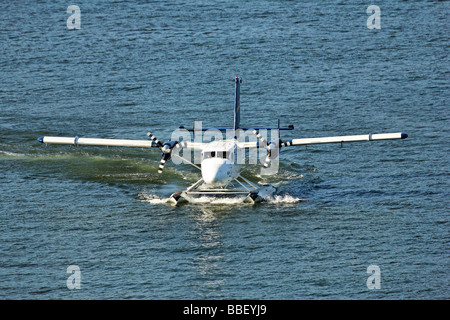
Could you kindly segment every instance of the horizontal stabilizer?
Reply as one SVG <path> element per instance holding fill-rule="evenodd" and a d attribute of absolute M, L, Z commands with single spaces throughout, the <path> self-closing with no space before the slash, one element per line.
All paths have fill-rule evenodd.
<path fill-rule="evenodd" d="M 294 125 L 290 125 L 286 127 L 240 127 L 237 129 L 242 130 L 269 130 L 294 130 Z M 224 132 L 225 131 L 229 130 L 233 130 L 235 129 L 231 127 L 211 128 L 203 128 L 199 129 L 195 128 L 185 128 L 184 126 L 180 126 L 179 129 L 183 129 L 189 131 L 189 132 L 198 131 L 217 130 Z"/>

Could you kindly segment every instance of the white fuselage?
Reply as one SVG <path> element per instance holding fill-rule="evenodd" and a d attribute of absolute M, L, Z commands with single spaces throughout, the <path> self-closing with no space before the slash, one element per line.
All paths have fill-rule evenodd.
<path fill-rule="evenodd" d="M 203 181 L 207 184 L 213 186 L 224 186 L 226 185 L 239 176 L 241 165 L 236 163 L 238 161 L 235 161 L 238 147 L 234 140 L 224 140 L 222 141 L 215 141 L 207 144 L 205 148 L 202 150 L 201 159 L 201 170 Z"/>

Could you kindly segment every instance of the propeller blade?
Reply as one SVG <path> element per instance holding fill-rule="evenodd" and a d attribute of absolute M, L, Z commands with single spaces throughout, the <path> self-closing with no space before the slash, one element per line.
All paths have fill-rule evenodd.
<path fill-rule="evenodd" d="M 270 165 L 271 160 L 270 157 L 270 153 L 269 153 L 266 158 L 264 164 L 263 163 L 264 168 L 268 168 Z"/>
<path fill-rule="evenodd" d="M 166 161 L 170 159 L 170 153 L 166 153 L 168 154 L 163 154 L 163 155 L 160 162 L 158 169 L 158 173 L 161 174 L 164 168 Z"/>
<path fill-rule="evenodd" d="M 159 148 L 161 148 L 163 145 L 163 143 L 156 138 L 151 132 L 148 132 L 147 135 L 150 139 L 154 141 Z"/>
<path fill-rule="evenodd" d="M 279 147 L 277 143 L 273 142 L 267 146 L 268 153 L 267 156 L 263 165 L 266 168 L 268 168 L 270 164 L 272 159 L 274 159 L 278 156 L 279 152 Z"/>
<path fill-rule="evenodd" d="M 269 143 L 268 143 L 266 139 L 260 135 L 258 130 L 255 129 L 253 132 L 256 135 L 260 142 L 260 145 L 267 150 L 267 156 L 263 165 L 266 169 L 270 166 L 271 160 L 277 157 L 279 152 L 279 150 L 278 143 L 273 142 Z"/>
<path fill-rule="evenodd" d="M 255 129 L 253 132 L 257 137 L 260 142 L 261 146 L 265 148 L 267 148 L 267 142 L 259 133 L 259 131 Z"/>
<path fill-rule="evenodd" d="M 284 140 L 279 141 L 281 142 L 280 147 L 281 149 L 281 147 L 292 146 L 292 141 Z"/>
<path fill-rule="evenodd" d="M 158 169 L 158 173 L 161 174 L 164 168 L 165 162 L 166 162 L 163 157 L 160 162 L 159 168 Z"/>

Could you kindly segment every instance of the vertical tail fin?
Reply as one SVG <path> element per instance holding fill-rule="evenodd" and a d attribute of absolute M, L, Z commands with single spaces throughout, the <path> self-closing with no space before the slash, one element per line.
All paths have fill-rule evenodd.
<path fill-rule="evenodd" d="M 240 78 L 236 75 L 235 80 L 235 94 L 234 113 L 234 130 L 236 131 L 240 126 L 240 83 L 242 83 L 242 79 Z"/>

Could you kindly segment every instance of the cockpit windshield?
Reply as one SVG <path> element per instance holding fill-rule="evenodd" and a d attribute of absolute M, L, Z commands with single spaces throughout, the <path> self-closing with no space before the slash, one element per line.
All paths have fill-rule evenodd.
<path fill-rule="evenodd" d="M 210 151 L 208 152 L 203 152 L 202 157 L 204 159 L 215 158 L 226 159 L 230 159 L 230 152 L 222 151 Z"/>

